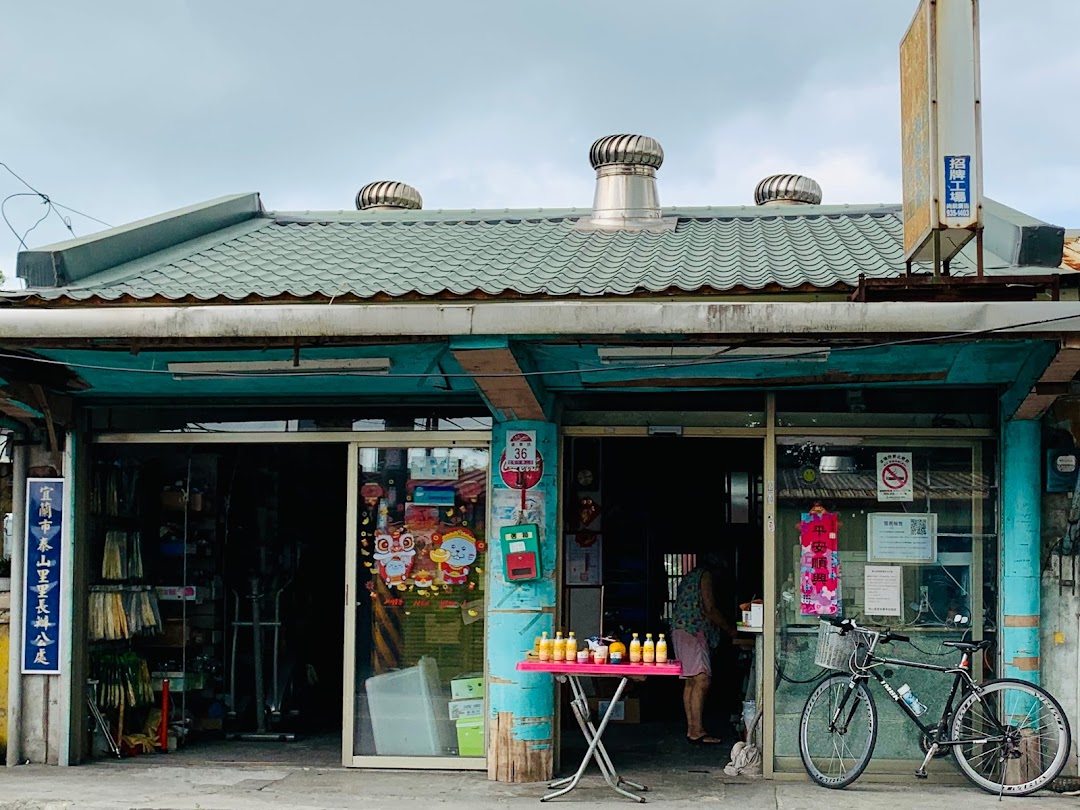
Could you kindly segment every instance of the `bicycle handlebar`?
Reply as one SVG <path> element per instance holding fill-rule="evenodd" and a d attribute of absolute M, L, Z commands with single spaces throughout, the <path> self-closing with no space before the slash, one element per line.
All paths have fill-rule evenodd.
<path fill-rule="evenodd" d="M 888 643 L 893 641 L 910 643 L 911 640 L 909 636 L 904 635 L 887 630 L 883 631 L 872 631 L 859 626 L 853 619 L 841 619 L 833 617 L 829 619 L 829 622 L 840 629 L 841 636 L 853 630 L 860 630 L 864 632 L 873 632 L 878 634 L 880 643 Z"/>

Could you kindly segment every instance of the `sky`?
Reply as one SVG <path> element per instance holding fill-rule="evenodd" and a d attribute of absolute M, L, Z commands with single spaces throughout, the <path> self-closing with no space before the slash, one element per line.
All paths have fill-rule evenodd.
<path fill-rule="evenodd" d="M 408 2 L 229 0 L 17 1 L 6 5 L 0 37 L 0 160 L 36 189 L 82 214 L 62 210 L 76 236 L 103 228 L 83 213 L 115 226 L 222 195 L 258 191 L 269 210 L 350 210 L 359 187 L 374 179 L 404 180 L 421 190 L 425 208 L 590 207 L 594 182 L 587 151 L 594 138 L 622 131 L 646 134 L 659 139 L 667 156 L 657 178 L 662 205 L 751 205 L 754 184 L 768 174 L 798 171 L 819 181 L 826 203 L 898 202 L 901 198 L 898 47 L 917 0 L 689 0 L 593 2 L 586 0 L 412 0 Z M 986 195 L 1059 226 L 1080 228 L 1080 38 L 1080 2 L 1072 0 L 981 0 L 984 185 Z M 33 195 L 7 198 L 3 210 L 12 228 L 0 222 L 0 272 L 12 273 L 21 235 L 30 249 L 71 237 L 65 222 Z M 0 199 L 28 189 L 0 167 Z"/>

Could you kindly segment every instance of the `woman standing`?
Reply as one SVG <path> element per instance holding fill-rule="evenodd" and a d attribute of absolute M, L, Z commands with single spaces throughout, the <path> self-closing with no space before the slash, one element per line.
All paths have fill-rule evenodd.
<path fill-rule="evenodd" d="M 683 577 L 678 588 L 672 624 L 672 639 L 677 656 L 682 665 L 682 677 L 684 684 L 683 703 L 687 721 L 687 740 L 693 744 L 717 744 L 724 741 L 708 734 L 704 727 L 703 715 L 712 678 L 711 659 L 711 648 L 718 645 L 725 635 L 733 639 L 738 634 L 734 626 L 717 607 L 714 588 L 714 572 L 720 570 L 722 562 L 717 555 L 709 553 L 700 557 L 694 570 Z"/>

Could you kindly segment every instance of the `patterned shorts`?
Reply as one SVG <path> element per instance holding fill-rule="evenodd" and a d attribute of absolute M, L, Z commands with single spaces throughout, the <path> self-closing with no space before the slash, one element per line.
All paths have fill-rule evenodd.
<path fill-rule="evenodd" d="M 682 630 L 676 629 L 671 633 L 677 657 L 682 666 L 682 678 L 686 679 L 701 674 L 711 676 L 711 662 L 709 645 L 703 631 L 692 634 Z"/>

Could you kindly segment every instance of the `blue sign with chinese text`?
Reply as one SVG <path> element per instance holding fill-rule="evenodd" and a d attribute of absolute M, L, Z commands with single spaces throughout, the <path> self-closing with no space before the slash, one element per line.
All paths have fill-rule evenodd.
<path fill-rule="evenodd" d="M 453 506 L 455 503 L 456 489 L 452 486 L 417 486 L 414 491 L 413 496 L 413 502 L 418 505 L 435 506 Z"/>
<path fill-rule="evenodd" d="M 970 218 L 972 209 L 971 186 L 971 158 L 968 154 L 958 156 L 945 156 L 944 161 L 946 198 L 945 213 L 946 218 L 958 218 L 963 219 Z"/>
<path fill-rule="evenodd" d="M 23 640 L 22 672 L 26 674 L 60 674 L 61 598 L 61 573 L 64 520 L 64 479 L 31 478 L 27 480 L 25 551 Z"/>

